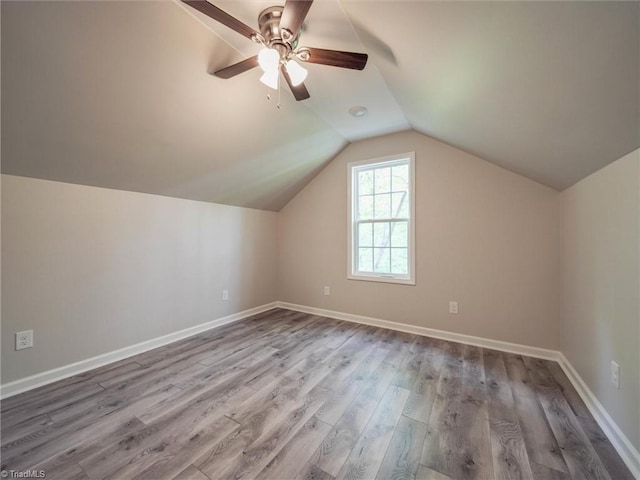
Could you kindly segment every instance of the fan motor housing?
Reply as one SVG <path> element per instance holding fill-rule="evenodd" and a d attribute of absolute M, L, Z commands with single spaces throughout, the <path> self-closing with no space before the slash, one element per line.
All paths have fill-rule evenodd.
<path fill-rule="evenodd" d="M 285 41 L 280 29 L 280 21 L 282 16 L 283 8 L 282 6 L 273 6 L 265 9 L 259 14 L 258 21 L 261 35 L 265 38 L 265 43 L 281 52 L 281 54 L 286 53 L 281 51 L 283 49 L 288 53 L 295 49 L 298 43 L 299 33 L 292 39 Z"/>

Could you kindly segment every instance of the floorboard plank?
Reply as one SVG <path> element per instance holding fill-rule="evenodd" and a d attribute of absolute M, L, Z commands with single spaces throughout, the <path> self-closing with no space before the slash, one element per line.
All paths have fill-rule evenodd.
<path fill-rule="evenodd" d="M 141 421 L 134 417 L 123 423 L 118 429 L 110 433 L 103 435 L 96 435 L 82 443 L 65 450 L 59 454 L 35 466 L 36 469 L 41 469 L 47 472 L 47 478 L 54 476 L 59 476 L 64 479 L 64 472 L 75 469 L 78 462 L 83 459 L 95 454 L 100 450 L 115 442 L 119 441 L 142 430 L 145 426 Z"/>
<path fill-rule="evenodd" d="M 620 457 L 611 443 L 593 417 L 575 389 L 572 385 L 560 366 L 557 362 L 547 362 L 546 366 L 561 390 L 562 394 L 566 400 L 587 437 L 612 478 L 616 480 L 634 480 L 633 476 Z"/>
<path fill-rule="evenodd" d="M 441 473 L 431 469 L 421 464 L 419 467 L 416 477 L 416 480 L 452 480 L 451 478 Z"/>
<path fill-rule="evenodd" d="M 8 444 L 16 441 L 21 438 L 46 429 L 48 427 L 53 424 L 53 421 L 48 414 L 44 414 L 30 418 L 22 422 L 8 426 L 3 423 L 2 424 L 1 436 L 3 444 Z"/>
<path fill-rule="evenodd" d="M 548 480 L 569 480 L 572 478 L 569 473 L 559 471 L 540 464 L 534 462 L 530 462 L 531 469 L 535 479 Z"/>
<path fill-rule="evenodd" d="M 418 377 L 424 359 L 425 353 L 423 348 L 418 348 L 414 346 L 416 342 L 420 341 L 420 347 L 426 347 L 428 344 L 427 339 L 423 337 L 421 340 L 415 339 L 408 352 L 404 358 L 400 367 L 392 383 L 394 385 L 409 390 L 411 390 Z"/>
<path fill-rule="evenodd" d="M 302 463 L 307 461 L 331 429 L 331 425 L 325 423 L 319 420 L 314 416 L 300 429 L 282 449 L 267 465 L 259 474 L 255 479 L 262 480 L 278 480 L 294 478 L 300 472 Z"/>
<path fill-rule="evenodd" d="M 485 387 L 481 350 L 477 347 L 467 345 L 453 348 L 441 373 L 440 382 L 429 423 L 421 459 L 421 463 L 427 467 L 456 479 L 477 479 L 494 478 L 493 462 L 491 458 L 487 395 Z"/>
<path fill-rule="evenodd" d="M 519 423 L 514 401 L 501 352 L 486 350 L 483 353 L 484 369 L 489 402 L 490 437 L 492 450 L 494 471 L 497 478 L 522 479 L 533 480 L 533 474 L 531 469 L 523 435 Z"/>
<path fill-rule="evenodd" d="M 61 391 L 54 394 L 48 399 L 39 400 L 35 402 L 28 402 L 28 394 L 17 395 L 21 398 L 25 398 L 25 402 L 23 406 L 17 405 L 11 409 L 2 413 L 2 420 L 3 428 L 11 427 L 31 421 L 35 418 L 75 404 L 83 399 L 103 392 L 105 389 L 96 383 L 89 381 L 86 383 L 83 382 L 66 387 L 61 387 Z"/>
<path fill-rule="evenodd" d="M 242 455 L 238 455 L 223 469 L 219 475 L 213 474 L 204 466 L 199 467 L 209 478 L 255 478 L 284 447 L 316 412 L 328 395 L 328 390 L 317 388 L 308 393 L 298 402 L 291 406 L 286 415 L 281 416 L 279 421 L 263 429 L 260 435 L 255 435 L 243 450 Z"/>
<path fill-rule="evenodd" d="M 172 480 L 211 480 L 207 476 L 194 466 L 190 464 L 187 468 L 171 479 Z"/>
<path fill-rule="evenodd" d="M 524 440 L 530 462 L 547 467 L 553 470 L 568 473 L 569 469 L 565 461 L 560 448 L 537 396 L 536 392 L 521 356 L 503 353 L 502 354 L 514 400 L 514 405 Z"/>
<path fill-rule="evenodd" d="M 316 413 L 328 395 L 328 391 L 316 388 L 318 383 L 326 373 L 327 366 L 317 363 L 314 367 L 302 375 L 295 369 L 288 375 L 257 392 L 250 398 L 227 410 L 227 416 L 241 423 L 242 427 L 232 435 L 218 442 L 197 460 L 193 464 L 211 478 L 222 478 L 257 469 L 256 475 L 278 453 L 272 443 L 268 449 L 263 446 L 269 440 L 278 444 L 285 442 L 312 416 Z"/>
<path fill-rule="evenodd" d="M 297 474 L 294 480 L 334 480 L 334 477 L 314 465 L 308 463 L 303 466 L 301 471 Z"/>
<path fill-rule="evenodd" d="M 330 397 L 321 408 L 317 415 L 318 418 L 326 423 L 334 425 L 361 391 L 367 386 L 370 378 L 380 367 L 386 355 L 387 350 L 382 348 L 376 348 L 369 354 L 347 378 L 340 377 L 344 379 L 338 383 L 333 371 L 323 380 L 322 385 L 333 390 Z M 384 371 L 391 371 L 391 369 L 385 366 Z"/>
<path fill-rule="evenodd" d="M 402 412 L 410 392 L 403 388 L 391 385 L 383 396 L 372 417 L 352 449 L 350 454 L 336 478 L 340 479 L 363 480 L 375 478 Z"/>
<path fill-rule="evenodd" d="M 527 357 L 523 360 L 535 385 L 540 402 L 559 445 L 570 472 L 574 478 L 606 480 L 611 480 L 610 476 L 581 427 L 561 391 L 547 370 L 544 361 Z"/>
<path fill-rule="evenodd" d="M 157 421 L 79 461 L 80 466 L 92 478 L 132 478 L 151 467 L 161 468 L 162 475 L 154 478 L 171 477 L 180 472 L 208 448 L 209 443 L 219 440 L 240 427 L 237 423 L 224 416 L 224 406 L 206 402 L 192 403 L 184 410 L 161 418 Z M 179 457 L 178 452 L 188 451 L 189 462 Z"/>
<path fill-rule="evenodd" d="M 138 412 L 144 410 L 145 407 L 170 395 L 177 391 L 176 387 L 169 386 L 145 394 L 129 404 L 118 409 L 101 409 L 97 407 L 91 416 L 87 413 L 79 418 L 73 418 L 59 424 L 55 423 L 44 430 L 11 443 L 2 445 L 3 469 L 26 470 L 32 465 L 40 463 L 52 458 L 61 452 L 91 439 L 97 431 L 102 435 L 112 434 L 117 431 Z"/>
<path fill-rule="evenodd" d="M 414 383 L 411 388 L 411 393 L 404 410 L 403 415 L 425 424 L 428 423 L 431 411 L 437 390 L 444 350 L 442 341 L 433 340 L 425 346 L 426 350 L 423 354 L 420 370 Z"/>
<path fill-rule="evenodd" d="M 401 479 L 415 479 L 419 467 L 419 463 L 424 442 L 426 435 L 427 425 L 404 416 L 401 416 L 396 427 L 392 438 L 376 477 L 377 480 Z"/>
<path fill-rule="evenodd" d="M 350 453 L 378 406 L 380 401 L 395 375 L 397 369 L 383 362 L 376 372 L 369 379 L 366 386 L 340 418 L 313 455 L 310 462 L 333 476 L 337 475 L 347 459 Z"/>
<path fill-rule="evenodd" d="M 57 469 L 53 471 L 44 469 L 36 469 L 35 471 L 39 473 L 42 472 L 47 480 L 89 480 L 89 478 L 86 474 L 78 464 L 70 464 L 63 468 Z"/>

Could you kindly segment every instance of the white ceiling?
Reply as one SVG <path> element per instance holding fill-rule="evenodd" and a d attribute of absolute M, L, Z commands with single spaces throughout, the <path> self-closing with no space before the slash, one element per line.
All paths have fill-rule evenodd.
<path fill-rule="evenodd" d="M 226 81 L 209 73 L 256 53 L 256 44 L 178 2 L 1 2 L 2 36 L 2 172 L 12 174 L 273 210 L 279 210 L 349 142 L 411 128 L 475 154 L 487 160 L 560 190 L 640 146 L 640 2 L 425 2 L 316 0 L 309 12 L 301 40 L 302 45 L 369 53 L 369 63 L 363 72 L 308 64 L 310 100 L 296 103 L 288 91 L 281 91 L 281 109 L 276 109 L 277 93 L 268 101 L 257 68 Z M 276 1 L 214 1 L 219 7 L 256 29 L 258 12 Z M 352 105 L 366 105 L 370 115 L 357 120 L 346 113 Z"/>

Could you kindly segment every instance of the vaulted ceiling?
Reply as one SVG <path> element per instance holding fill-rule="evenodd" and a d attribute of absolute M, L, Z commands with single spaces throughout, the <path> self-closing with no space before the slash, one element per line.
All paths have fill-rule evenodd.
<path fill-rule="evenodd" d="M 556 189 L 561 190 L 640 146 L 640 2 L 456 2 L 315 0 L 305 22 L 301 45 L 369 53 L 369 62 L 363 72 L 310 64 L 306 83 L 312 98 L 297 103 L 286 89 L 268 99 L 257 68 L 225 81 L 209 73 L 256 53 L 259 46 L 179 2 L 1 2 L 2 44 L 2 173 L 229 204 L 278 211 L 322 168 L 351 142 L 401 130 L 414 129 Z M 211 1 L 255 29 L 259 12 L 277 1 Z M 353 105 L 366 105 L 369 115 L 356 119 L 346 112 Z"/>

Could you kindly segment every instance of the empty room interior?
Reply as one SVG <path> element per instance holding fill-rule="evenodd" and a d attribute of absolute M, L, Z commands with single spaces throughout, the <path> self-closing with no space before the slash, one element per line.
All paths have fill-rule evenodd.
<path fill-rule="evenodd" d="M 589 479 L 640 480 L 640 1 L 493 2 L 350 0 L 4 1 L 0 2 L 1 34 L 1 478 L 191 480 Z"/>

